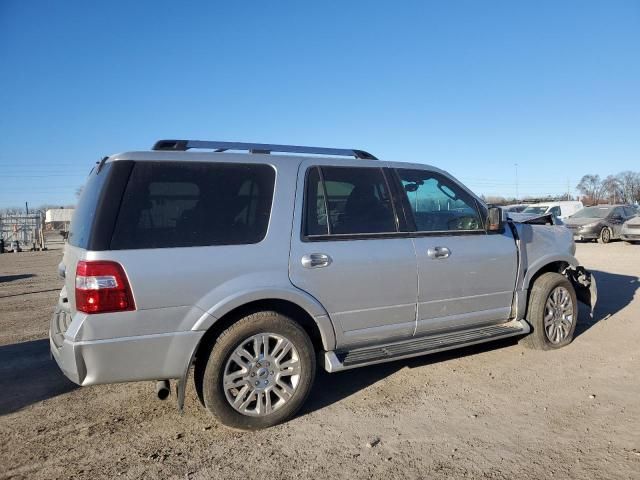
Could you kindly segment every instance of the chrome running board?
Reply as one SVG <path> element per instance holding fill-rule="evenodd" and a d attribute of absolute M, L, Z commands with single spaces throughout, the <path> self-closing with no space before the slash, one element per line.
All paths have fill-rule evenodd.
<path fill-rule="evenodd" d="M 471 345 L 529 333 L 531 328 L 525 320 L 514 320 L 507 323 L 441 333 L 404 340 L 399 342 L 353 349 L 323 352 L 322 357 L 324 369 L 328 372 L 335 372 L 363 366 L 376 364 L 459 348 Z"/>

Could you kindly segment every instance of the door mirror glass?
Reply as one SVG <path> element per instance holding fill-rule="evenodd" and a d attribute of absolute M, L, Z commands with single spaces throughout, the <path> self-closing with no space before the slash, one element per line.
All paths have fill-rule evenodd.
<path fill-rule="evenodd" d="M 488 209 L 487 222 L 487 231 L 501 231 L 503 226 L 502 217 L 502 209 L 499 207 L 491 207 Z"/>

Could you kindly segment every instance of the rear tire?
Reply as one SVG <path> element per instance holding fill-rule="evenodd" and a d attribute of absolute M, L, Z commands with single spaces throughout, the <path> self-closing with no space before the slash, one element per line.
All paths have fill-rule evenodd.
<path fill-rule="evenodd" d="M 200 373 L 201 378 L 197 379 L 201 385 L 202 399 L 207 409 L 226 426 L 242 430 L 255 430 L 270 427 L 290 419 L 299 409 L 308 397 L 315 377 L 316 365 L 315 353 L 312 342 L 303 328 L 290 318 L 273 311 L 261 311 L 246 316 L 222 332 L 212 347 L 205 367 Z"/>
<path fill-rule="evenodd" d="M 604 227 L 601 231 L 598 240 L 599 243 L 606 244 L 610 243 L 612 236 L 611 230 L 607 227 Z"/>
<path fill-rule="evenodd" d="M 527 347 L 540 350 L 550 350 L 563 347 L 572 342 L 577 322 L 578 308 L 576 294 L 572 284 L 567 278 L 558 273 L 548 272 L 537 278 L 530 290 L 527 313 L 527 320 L 532 327 L 532 333 L 525 337 L 522 343 Z"/>

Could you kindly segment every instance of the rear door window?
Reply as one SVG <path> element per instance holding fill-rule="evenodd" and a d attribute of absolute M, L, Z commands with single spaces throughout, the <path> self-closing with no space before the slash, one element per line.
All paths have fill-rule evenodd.
<path fill-rule="evenodd" d="M 271 166 L 256 164 L 232 164 L 189 162 L 136 162 L 124 194 L 111 244 L 111 249 L 133 249 L 245 244 L 258 243 L 265 237 L 269 221 L 276 174 Z"/>
<path fill-rule="evenodd" d="M 314 167 L 309 171 L 306 187 L 306 221 L 305 232 L 307 236 L 393 233 L 397 231 L 394 211 L 387 183 L 382 170 L 378 168 L 338 167 Z"/>

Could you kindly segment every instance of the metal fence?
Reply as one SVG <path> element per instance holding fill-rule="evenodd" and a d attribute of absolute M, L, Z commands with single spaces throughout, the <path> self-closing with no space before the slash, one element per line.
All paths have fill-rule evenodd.
<path fill-rule="evenodd" d="M 44 216 L 42 212 L 37 212 L 28 214 L 8 214 L 0 215 L 0 236 L 4 241 L 5 249 L 12 249 L 12 245 L 17 241 L 21 249 L 41 249 L 45 248 L 44 235 L 43 237 Z"/>

